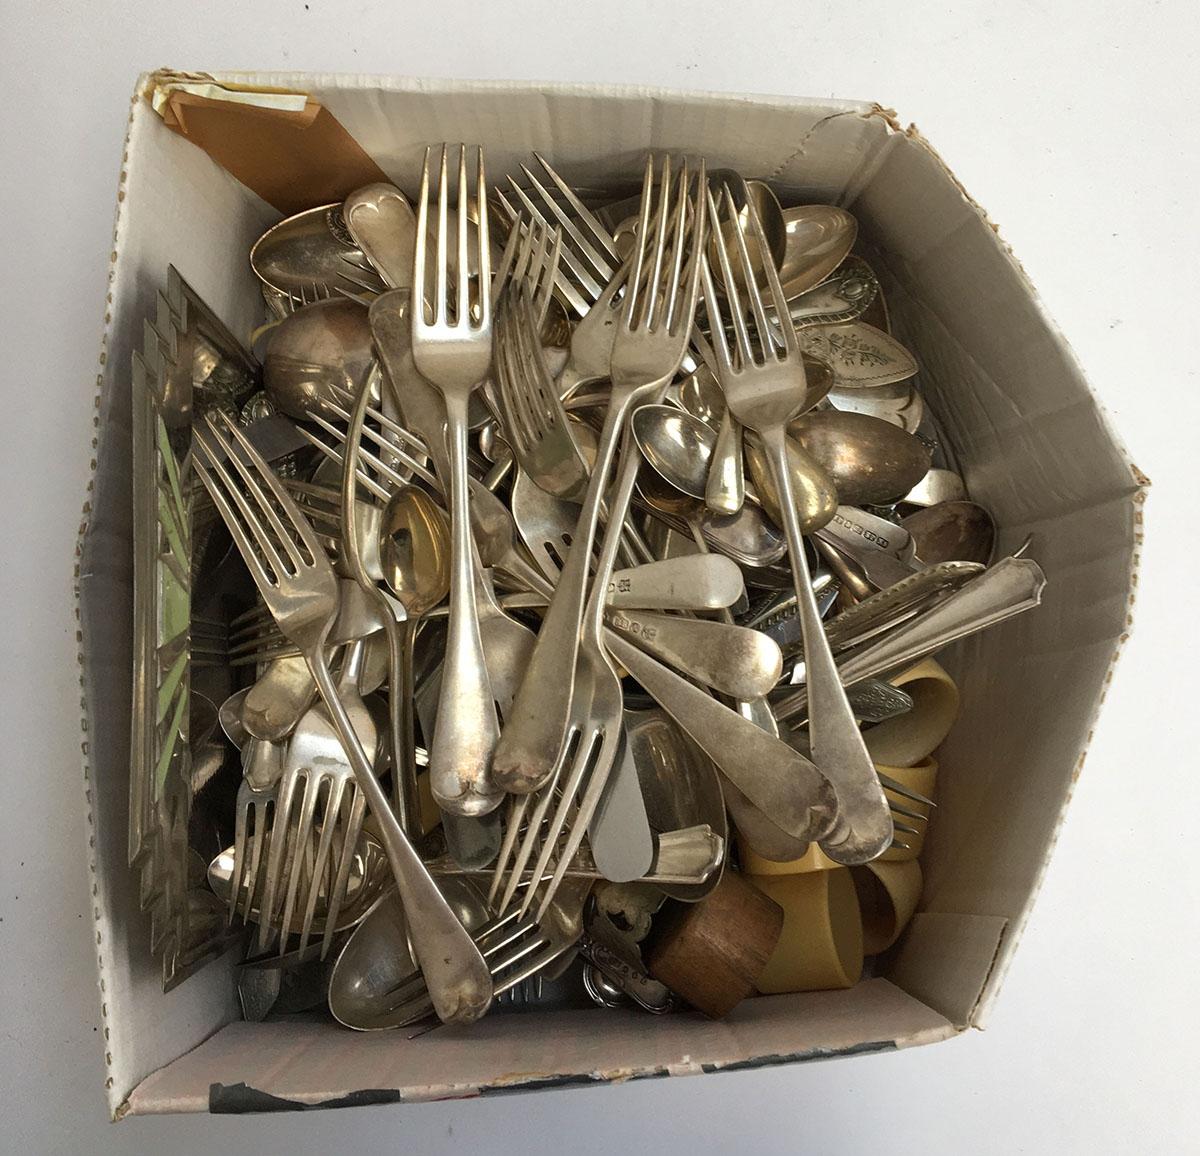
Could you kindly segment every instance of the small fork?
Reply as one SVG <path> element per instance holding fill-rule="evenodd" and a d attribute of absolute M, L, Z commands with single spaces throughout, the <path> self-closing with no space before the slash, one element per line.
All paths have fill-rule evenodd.
<path fill-rule="evenodd" d="M 475 596 L 478 564 L 472 547 L 467 462 L 469 396 L 485 381 L 492 359 L 492 325 L 490 253 L 483 149 L 477 148 L 476 193 L 479 221 L 472 225 L 468 208 L 467 146 L 460 146 L 456 213 L 457 227 L 454 292 L 447 294 L 451 278 L 448 229 L 448 146 L 442 146 L 437 202 L 436 257 L 432 290 L 427 284 L 427 238 L 432 150 L 426 150 L 419 202 L 410 313 L 413 359 L 420 374 L 443 395 L 446 412 L 446 433 L 450 470 L 451 571 L 450 614 L 437 726 L 430 747 L 429 781 L 435 799 L 442 808 L 456 814 L 477 816 L 495 809 L 503 797 L 491 778 L 492 757 L 499 735 L 499 723 L 485 664 Z M 474 229 L 479 275 L 472 301 L 468 235 Z"/>
<path fill-rule="evenodd" d="M 555 273 L 554 282 L 557 295 L 578 317 L 585 316 L 599 297 L 605 285 L 612 281 L 622 262 L 610 233 L 599 220 L 583 203 L 574 191 L 540 154 L 534 152 L 535 157 L 571 212 L 566 212 L 553 194 L 526 165 L 522 165 L 522 171 L 533 192 L 533 197 L 510 176 L 509 181 L 512 194 L 522 207 L 519 211 L 499 189 L 495 199 L 507 217 L 510 229 L 516 227 L 522 213 L 549 231 L 556 222 L 564 237 L 561 263 Z"/>
<path fill-rule="evenodd" d="M 470 1023 L 485 1013 L 492 997 L 491 976 L 476 946 L 457 918 L 399 825 L 333 684 L 324 648 L 339 605 L 338 579 L 316 535 L 269 466 L 227 414 L 209 414 L 206 425 L 193 428 L 194 468 L 213 499 L 260 592 L 285 636 L 301 649 L 351 763 L 357 785 L 375 815 L 405 909 L 409 913 L 412 941 L 441 1020 Z"/>
<path fill-rule="evenodd" d="M 542 488 L 557 497 L 578 501 L 587 487 L 588 467 L 573 435 L 555 385 L 546 366 L 540 341 L 536 299 L 539 283 L 553 271 L 559 245 L 550 253 L 545 232 L 535 221 L 529 225 L 524 239 L 531 255 L 523 264 L 518 258 L 517 271 L 500 298 L 496 324 L 496 377 L 502 402 L 505 434 L 522 470 Z"/>

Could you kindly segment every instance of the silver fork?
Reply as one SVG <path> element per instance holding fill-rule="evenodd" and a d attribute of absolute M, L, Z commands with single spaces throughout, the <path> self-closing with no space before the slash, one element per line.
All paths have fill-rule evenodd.
<path fill-rule="evenodd" d="M 556 200 L 528 169 L 524 170 L 539 200 L 535 201 L 513 181 L 512 191 L 531 221 L 550 229 L 552 217 L 563 230 L 563 244 L 555 285 L 558 294 L 581 319 L 572 331 L 568 359 L 559 375 L 556 387 L 561 398 L 572 397 L 585 385 L 608 377 L 618 304 L 616 297 L 625 284 L 621 274 L 628 266 L 619 257 L 610 235 L 555 171 L 539 156 L 539 160 L 575 215 L 566 214 Z M 498 200 L 514 221 L 518 218 L 513 206 L 500 194 Z"/>
<path fill-rule="evenodd" d="M 501 264 L 492 280 L 492 304 L 495 309 L 508 286 L 515 284 L 526 284 L 532 302 L 536 329 L 539 333 L 544 325 L 553 293 L 562 251 L 562 229 L 552 229 L 543 222 L 518 220 L 510 232 Z"/>
<path fill-rule="evenodd" d="M 558 497 L 577 500 L 586 490 L 588 467 L 573 435 L 555 385 L 546 366 L 538 332 L 534 298 L 539 278 L 549 270 L 554 258 L 546 252 L 545 235 L 536 224 L 530 224 L 526 239 L 540 235 L 541 264 L 532 255 L 523 276 L 515 276 L 502 294 L 496 320 L 496 377 L 502 402 L 505 434 L 520 466 L 539 486 Z"/>
<path fill-rule="evenodd" d="M 835 861 L 852 864 L 870 861 L 887 849 L 895 835 L 888 804 L 839 677 L 816 602 L 788 467 L 787 423 L 808 405 L 805 371 L 799 344 L 774 263 L 765 262 L 769 293 L 778 319 L 771 323 L 757 281 L 731 189 L 724 186 L 725 218 L 733 222 L 737 269 L 720 224 L 716 200 L 709 194 L 712 242 L 720 262 L 725 300 L 718 296 L 707 254 L 703 263 L 704 291 L 718 376 L 731 415 L 761 437 L 780 498 L 807 665 L 810 711 L 809 734 L 812 760 L 834 786 L 839 806 L 839 823 L 820 845 Z M 748 202 L 749 229 L 765 253 L 765 236 L 755 206 Z M 731 325 L 736 339 L 731 349 L 725 331 Z M 744 292 L 750 309 L 742 304 Z"/>
<path fill-rule="evenodd" d="M 443 144 L 437 200 L 437 232 L 434 286 L 428 291 L 426 261 L 431 153 L 427 148 L 421 184 L 411 301 L 412 352 L 418 371 L 442 393 L 446 409 L 446 437 L 450 461 L 451 578 L 449 622 L 437 724 L 430 751 L 430 786 L 438 805 L 455 814 L 482 815 L 495 808 L 502 799 L 490 775 L 492 757 L 500 732 L 482 648 L 475 597 L 475 555 L 472 548 L 467 463 L 468 401 L 487 375 L 492 357 L 491 276 L 485 177 L 482 147 L 477 152 L 476 187 L 479 221 L 473 226 L 468 213 L 467 147 L 460 146 L 457 199 L 457 236 L 453 301 L 447 300 L 451 271 L 447 222 L 448 198 L 447 147 Z M 478 289 L 472 302 L 468 235 L 474 228 L 479 272 Z"/>
<path fill-rule="evenodd" d="M 528 729 L 534 743 L 514 742 L 515 760 L 503 764 L 497 751 L 497 774 L 509 771 L 524 792 L 561 781 L 561 796 L 542 844 L 533 877 L 539 878 L 554 858 L 554 874 L 542 894 L 539 917 L 549 903 L 592 818 L 623 743 L 623 699 L 619 677 L 603 646 L 605 598 L 640 460 L 625 418 L 640 399 L 661 394 L 681 364 L 693 323 L 698 291 L 707 202 L 705 171 L 701 161 L 694 201 L 690 196 L 690 176 L 686 162 L 681 165 L 676 191 L 668 158 L 664 160 L 656 210 L 656 226 L 652 231 L 653 157 L 648 160 L 642 195 L 640 241 L 630 272 L 612 351 L 612 398 L 580 522 L 513 712 L 514 721 L 505 736 L 520 724 L 536 723 Z M 563 590 L 582 596 L 604 479 L 610 473 L 616 439 L 624 431 L 620 476 L 609 501 L 608 522 L 585 619 L 580 604 L 568 605 L 572 617 L 561 616 L 571 632 L 557 635 L 549 629 Z M 516 858 L 527 858 L 528 844 L 542 835 L 536 821 Z M 567 695 L 558 690 L 569 661 L 574 673 Z M 547 703 L 565 700 L 565 716 L 550 716 Z M 519 870 L 511 875 L 500 909 L 512 898 Z M 522 912 L 534 899 L 531 891 L 523 899 Z M 534 817 L 545 812 L 544 796 Z M 558 845 L 561 832 L 567 832 L 562 849 Z"/>
<path fill-rule="evenodd" d="M 496 194 L 497 202 L 507 217 L 510 228 L 514 227 L 521 212 L 548 229 L 558 225 L 564 236 L 562 260 L 555 274 L 555 288 L 561 300 L 580 317 L 586 315 L 604 287 L 613 279 L 622 262 L 610 233 L 593 213 L 586 207 L 573 190 L 539 153 L 533 154 L 570 212 L 565 211 L 557 198 L 526 165 L 520 166 L 534 196 L 510 176 L 509 182 L 512 195 L 521 205 L 520 211 L 498 190 Z"/>
<path fill-rule="evenodd" d="M 582 935 L 582 910 L 592 885 L 592 879 L 571 879 L 539 922 L 520 917 L 514 908 L 474 932 L 475 939 L 490 968 L 496 993 L 502 994 L 543 971 L 577 943 Z M 395 1024 L 410 1023 L 429 1014 L 430 1004 L 419 972 L 399 980 L 386 996 L 389 1002 L 386 1012 Z"/>
<path fill-rule="evenodd" d="M 621 282 L 628 285 L 618 323 L 608 319 L 613 330 L 621 332 L 627 349 L 638 350 L 646 338 L 657 356 L 640 366 L 626 353 L 620 363 L 613 359 L 613 387 L 588 486 L 567 557 L 541 628 L 531 663 L 496 752 L 492 775 L 497 784 L 515 793 L 528 793 L 544 785 L 555 767 L 567 733 L 573 684 L 562 676 L 563 670 L 574 670 L 584 609 L 589 568 L 601 506 L 623 428 L 632 406 L 659 393 L 679 365 L 674 347 L 686 344 L 687 335 L 660 324 L 658 330 L 634 330 L 632 309 L 636 304 L 670 304 L 666 316 L 676 321 L 694 305 L 694 274 L 681 293 L 682 223 L 687 211 L 686 184 L 678 199 L 679 229 L 669 229 L 667 213 L 673 190 L 669 160 L 665 160 L 654 215 L 660 226 L 652 235 L 650 224 L 655 201 L 653 156 L 648 158 L 643 188 L 641 241 L 635 258 L 605 291 L 609 301 L 615 298 Z M 676 244 L 665 289 L 660 283 L 669 240 Z M 621 525 L 624 509 L 609 510 L 609 524 Z M 599 304 L 587 316 L 596 318 L 613 307 Z M 640 298 L 637 286 L 645 274 L 651 286 Z M 704 214 L 701 199 L 697 216 Z"/>
<path fill-rule="evenodd" d="M 376 817 L 408 919 L 414 947 L 440 1019 L 467 1023 L 485 1014 L 493 993 L 489 971 L 471 937 L 458 921 L 398 823 L 335 689 L 325 654 L 325 643 L 337 611 L 339 594 L 337 577 L 315 534 L 266 462 L 227 415 L 209 415 L 206 429 L 194 428 L 195 468 L 226 523 L 261 594 L 283 632 L 304 654 L 351 764 L 359 788 Z"/>
<path fill-rule="evenodd" d="M 277 784 L 259 926 L 258 951 L 265 951 L 278 925 L 280 954 L 285 953 L 294 913 L 301 912 L 300 951 L 305 950 L 310 936 L 318 895 L 324 889 L 329 905 L 322 955 L 328 953 L 365 813 L 365 802 L 346 759 L 338 757 L 337 738 L 327 720 L 327 713 L 314 706 L 306 712 L 289 740 L 282 775 Z M 355 734 L 371 759 L 377 754 L 379 735 L 373 719 L 356 691 L 364 652 L 362 641 L 351 644 L 344 657 L 337 690 Z M 324 875 L 334 863 L 333 878 L 328 882 Z M 340 850 L 334 854 L 335 833 L 340 839 Z"/>
<path fill-rule="evenodd" d="M 233 872 L 231 876 L 228 917 L 231 923 L 238 916 L 240 903 L 243 921 L 249 920 L 258 887 L 260 866 L 264 862 L 264 850 L 269 854 L 268 844 L 272 828 L 271 819 L 276 799 L 275 785 L 282 771 L 282 748 L 279 744 L 251 738 L 243 754 L 244 774 L 236 800 Z"/>

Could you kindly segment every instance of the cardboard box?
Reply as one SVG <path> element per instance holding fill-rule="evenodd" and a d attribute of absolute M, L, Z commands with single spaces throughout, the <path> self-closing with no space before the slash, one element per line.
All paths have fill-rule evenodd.
<path fill-rule="evenodd" d="M 446 139 L 484 143 L 493 179 L 540 151 L 571 181 L 594 188 L 636 185 L 647 149 L 694 154 L 772 182 L 785 204 L 826 201 L 851 209 L 875 251 L 897 337 L 917 353 L 922 388 L 973 495 L 996 514 L 1000 551 L 1012 551 L 1028 537 L 1049 581 L 1043 606 L 959 645 L 940 659 L 960 681 L 964 713 L 941 753 L 940 806 L 922 857 L 927 883 L 919 912 L 881 975 L 846 991 L 749 999 L 726 1021 L 602 1010 L 490 1018 L 468 1029 L 445 1028 L 409 1041 L 405 1032 L 356 1034 L 329 1023 L 239 1023 L 228 955 L 164 995 L 126 856 L 131 655 L 130 356 L 171 262 L 235 332 L 246 333 L 261 320 L 262 302 L 246 258 L 250 243 L 281 215 L 186 139 L 170 131 L 145 99 L 153 78 L 138 81 L 121 172 L 101 368 L 97 381 L 95 458 L 78 569 L 85 772 L 109 1100 L 114 1115 L 433 1099 L 493 1091 L 725 1070 L 928 1044 L 986 1022 L 1036 895 L 1122 641 L 1128 629 L 1144 484 L 1090 392 L 1076 361 L 994 227 L 923 138 L 878 105 L 597 87 L 240 74 L 217 79 L 304 91 L 330 112 L 388 176 L 413 194 L 424 145 Z"/>

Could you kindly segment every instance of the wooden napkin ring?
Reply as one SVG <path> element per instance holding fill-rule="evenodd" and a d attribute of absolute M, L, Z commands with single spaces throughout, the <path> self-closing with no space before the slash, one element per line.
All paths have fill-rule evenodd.
<path fill-rule="evenodd" d="M 658 914 L 645 954 L 649 973 L 712 1019 L 724 1016 L 754 990 L 758 979 L 776 947 L 783 929 L 784 913 L 780 906 L 731 870 L 726 870 L 720 884 L 705 898 L 694 904 L 673 903 Z"/>

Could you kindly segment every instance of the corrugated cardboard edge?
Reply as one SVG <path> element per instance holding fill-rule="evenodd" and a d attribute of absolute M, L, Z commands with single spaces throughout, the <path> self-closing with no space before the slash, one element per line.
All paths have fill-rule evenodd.
<path fill-rule="evenodd" d="M 122 157 L 118 180 L 103 323 L 93 395 L 93 430 L 88 478 L 76 544 L 73 568 L 73 586 L 76 646 L 80 690 L 82 770 L 86 808 L 87 857 L 90 880 L 102 1029 L 105 1047 L 106 1080 L 104 1086 L 113 1120 L 120 1118 L 121 1104 L 112 1074 L 113 1060 L 108 1019 L 105 945 L 102 930 L 103 918 L 99 902 L 99 878 L 95 857 L 95 821 L 93 811 L 92 773 L 89 744 L 89 709 L 85 683 L 82 622 L 81 581 L 85 539 L 90 524 L 101 434 L 99 418 L 107 353 L 113 328 L 113 283 L 116 277 L 119 242 L 125 210 L 125 191 L 130 144 L 135 112 L 147 79 L 144 73 L 138 80 L 130 101 L 130 112 L 122 148 Z"/>
<path fill-rule="evenodd" d="M 616 1068 L 585 1073 L 551 1074 L 528 1074 L 485 1084 L 444 1084 L 400 1090 L 391 1088 L 363 1089 L 337 1098 L 312 1101 L 280 1097 L 242 1084 L 226 1085 L 218 1083 L 209 1086 L 208 1110 L 212 1114 L 249 1114 L 316 1110 L 386 1104 L 438 1102 L 626 1083 L 640 1080 L 745 1071 L 890 1052 L 942 1041 L 961 1033 L 962 1029 L 949 1025 L 943 1028 L 931 1029 L 902 1040 L 871 1041 L 839 1049 L 817 1049 L 759 1056 L 722 1063 L 681 1063 L 646 1069 Z"/>
<path fill-rule="evenodd" d="M 1144 534 L 1144 507 L 1151 481 L 1135 464 L 1107 409 L 1090 385 L 1087 373 L 1066 336 L 1048 311 L 1040 294 L 1023 265 L 1001 233 L 1000 227 L 965 187 L 936 149 L 914 123 L 902 128 L 895 111 L 876 104 L 869 114 L 881 118 L 893 133 L 904 136 L 926 151 L 995 236 L 996 242 L 1021 279 L 1041 317 L 1078 369 L 1081 380 L 1086 383 L 1100 418 L 1110 438 L 1123 457 L 1137 488 L 1132 497 L 1134 508 L 1134 543 L 1129 566 L 1125 630 L 1117 639 L 1109 662 L 1102 689 L 1089 718 L 1087 738 L 1079 754 L 1072 780 L 1072 789 L 1064 800 L 1032 891 L 1018 916 L 1008 922 L 1001 933 L 993 962 L 968 1020 L 968 1027 L 985 1028 L 1045 880 L 1051 858 L 1059 840 L 1074 791 L 1092 744 L 1096 721 L 1105 701 L 1124 647 L 1131 633 Z"/>
<path fill-rule="evenodd" d="M 386 1041 L 371 1035 L 346 1038 L 338 1027 L 278 1022 L 262 1025 L 232 1024 L 167 1067 L 148 1076 L 130 1096 L 129 1114 L 245 1113 L 480 1098 L 493 1095 L 772 1067 L 788 1064 L 897 1051 L 949 1039 L 963 1030 L 886 980 L 874 978 L 856 988 L 857 998 L 845 990 L 749 1000 L 730 1020 L 710 1021 L 689 1012 L 650 1022 L 633 1008 L 605 1014 L 591 1045 L 564 1062 L 550 1062 L 541 1054 L 504 1044 L 502 1026 L 493 1019 L 481 1036 L 451 1032 L 452 1039 L 436 1033 L 408 1048 L 406 1061 L 398 1065 L 386 1058 Z M 315 1062 L 326 1082 L 313 1084 L 312 1051 L 322 1051 L 317 1035 L 336 1036 L 346 1064 L 340 1064 L 327 1053 Z M 781 1015 L 781 1005 L 807 1001 L 809 1039 L 796 1039 L 791 1012 Z M 876 1017 L 876 1032 L 847 1027 L 842 1012 L 849 1003 L 857 1003 L 859 1015 Z M 596 1010 L 566 1012 L 572 1031 L 595 1020 Z M 766 1046 L 748 1056 L 746 1034 L 767 1030 Z M 472 1045 L 476 1045 L 460 1070 L 453 1071 L 448 1058 Z M 246 1057 L 246 1040 L 252 1035 L 264 1041 L 260 1057 Z M 645 1045 L 630 1053 L 624 1045 L 634 1034 Z"/>

